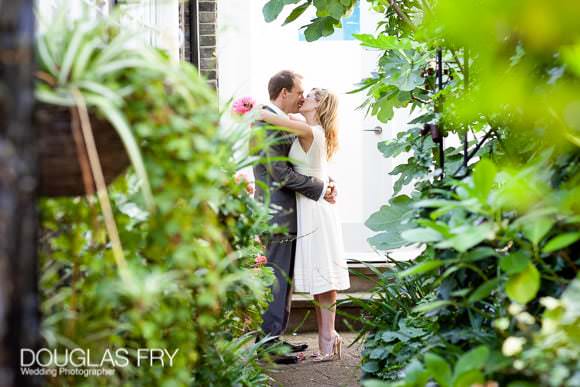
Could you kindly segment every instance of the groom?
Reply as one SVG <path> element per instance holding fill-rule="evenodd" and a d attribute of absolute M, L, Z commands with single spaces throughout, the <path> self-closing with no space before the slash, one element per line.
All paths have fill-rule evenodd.
<path fill-rule="evenodd" d="M 269 186 L 271 204 L 278 209 L 271 222 L 286 227 L 289 235 L 276 235 L 268 242 L 267 249 L 268 265 L 274 269 L 276 280 L 272 290 L 273 299 L 264 315 L 262 328 L 265 334 L 276 338 L 270 343 L 277 343 L 287 326 L 290 312 L 292 283 L 296 248 L 297 220 L 296 213 L 296 192 L 301 194 L 312 200 L 326 200 L 334 204 L 336 196 L 336 191 L 333 182 L 327 183 L 317 178 L 302 175 L 293 170 L 290 162 L 276 160 L 266 165 L 262 164 L 254 166 L 254 177 Z M 304 102 L 302 77 L 294 72 L 285 70 L 276 74 L 269 80 L 268 87 L 270 102 L 265 108 L 275 114 L 286 116 L 290 113 L 297 113 Z M 260 156 L 270 158 L 288 157 L 294 137 L 282 131 L 268 131 L 268 135 L 275 137 L 276 143 L 263 152 Z M 295 355 L 280 356 L 275 361 L 279 363 L 298 363 L 299 357 Z M 291 352 L 300 352 L 308 348 L 306 344 L 292 344 L 284 342 Z M 256 198 L 263 198 L 264 194 L 257 183 L 256 188 Z"/>

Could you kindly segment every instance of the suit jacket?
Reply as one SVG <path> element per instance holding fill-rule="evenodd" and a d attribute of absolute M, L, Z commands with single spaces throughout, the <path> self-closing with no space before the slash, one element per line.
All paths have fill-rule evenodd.
<path fill-rule="evenodd" d="M 270 203 L 277 210 L 271 222 L 287 227 L 289 233 L 295 234 L 297 230 L 296 205 L 296 192 L 300 193 L 312 200 L 318 201 L 321 197 L 325 186 L 323 181 L 317 178 L 303 175 L 294 171 L 289 161 L 272 160 L 271 162 L 254 166 L 253 170 L 256 181 L 261 181 L 268 186 L 270 193 Z M 287 132 L 276 130 L 267 130 L 267 135 L 276 139 L 276 143 L 261 151 L 260 156 L 265 158 L 272 157 L 288 157 L 295 136 L 289 136 Z M 256 198 L 263 199 L 264 193 L 260 185 L 256 183 Z M 274 110 L 266 106 L 264 108 L 276 114 Z"/>

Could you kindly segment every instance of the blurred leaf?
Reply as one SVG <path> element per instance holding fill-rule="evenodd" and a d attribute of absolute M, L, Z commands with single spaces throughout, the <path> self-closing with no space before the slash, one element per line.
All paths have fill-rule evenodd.
<path fill-rule="evenodd" d="M 443 238 L 440 233 L 430 228 L 416 228 L 412 229 L 406 230 L 401 233 L 401 237 L 409 242 L 418 242 L 422 243 L 439 241 Z"/>
<path fill-rule="evenodd" d="M 431 353 L 427 353 L 425 356 L 425 363 L 427 368 L 430 372 L 432 376 L 438 384 L 442 387 L 448 387 L 450 384 L 452 376 L 451 368 L 447 362 L 441 357 L 435 354 Z"/>
<path fill-rule="evenodd" d="M 523 305 L 534 299 L 540 287 L 540 275 L 537 269 L 532 263 L 528 263 L 527 268 L 519 273 L 509 278 L 506 284 L 506 293 L 511 300 Z"/>
<path fill-rule="evenodd" d="M 534 245 L 538 245 L 542 239 L 551 229 L 555 222 L 551 217 L 536 216 L 538 217 L 526 217 L 526 221 L 523 223 L 522 230 L 524 234 Z"/>
<path fill-rule="evenodd" d="M 353 34 L 353 36 L 360 41 L 362 46 L 367 47 L 374 48 L 382 50 L 387 50 L 400 49 L 407 50 L 412 49 L 412 42 L 407 39 L 401 39 L 397 37 L 388 35 L 382 34 L 376 37 L 372 35 L 368 34 Z"/>
<path fill-rule="evenodd" d="M 560 250 L 569 246 L 574 243 L 580 239 L 580 232 L 572 232 L 568 233 L 565 233 L 557 236 L 548 241 L 544 247 L 542 252 L 549 253 Z"/>
<path fill-rule="evenodd" d="M 500 261 L 500 266 L 503 271 L 510 275 L 519 273 L 528 267 L 530 260 L 528 256 L 525 252 L 521 251 L 517 251 L 501 258 Z"/>
<path fill-rule="evenodd" d="M 481 285 L 471 294 L 467 300 L 470 304 L 484 299 L 490 295 L 497 287 L 499 282 L 499 278 L 495 278 L 485 282 Z"/>
<path fill-rule="evenodd" d="M 484 367 L 486 363 L 490 353 L 489 349 L 484 345 L 482 345 L 477 347 L 462 355 L 458 360 L 455 366 L 454 371 L 454 378 L 455 382 L 454 385 L 458 385 L 458 378 L 465 373 L 476 370 L 480 370 Z"/>
<path fill-rule="evenodd" d="M 495 164 L 491 161 L 487 159 L 484 159 L 479 161 L 474 169 L 473 174 L 473 179 L 475 191 L 478 196 L 482 201 L 482 202 L 486 202 L 490 192 L 493 187 L 495 179 L 497 172 Z"/>
<path fill-rule="evenodd" d="M 427 272 L 431 271 L 443 265 L 445 263 L 440 260 L 430 260 L 425 262 L 420 263 L 410 268 L 398 273 L 399 278 L 403 278 L 409 276 L 423 274 Z"/>

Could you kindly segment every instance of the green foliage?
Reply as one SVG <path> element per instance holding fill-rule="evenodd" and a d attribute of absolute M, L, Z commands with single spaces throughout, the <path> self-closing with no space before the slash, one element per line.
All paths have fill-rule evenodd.
<path fill-rule="evenodd" d="M 251 386 L 268 384 L 258 360 L 258 346 L 251 343 L 269 299 L 273 275 L 270 268 L 254 267 L 254 258 L 265 251 L 259 238 L 267 238 L 273 230 L 268 226 L 269 210 L 251 198 L 246 191 L 246 183 L 233 178 L 239 166 L 248 160 L 233 160 L 231 150 L 240 146 L 237 135 L 226 136 L 218 130 L 217 98 L 192 65 L 185 63 L 173 64 L 162 52 L 149 48 L 131 48 L 115 26 L 103 21 L 94 24 L 80 21 L 71 26 L 64 23 L 39 38 L 40 71 L 45 73 L 38 85 L 38 96 L 42 101 L 71 106 L 69 91 L 79 87 L 95 114 L 101 114 L 113 123 L 122 121 L 140 153 L 151 193 L 151 197 L 138 194 L 145 180 L 138 163 L 109 188 L 115 218 L 129 268 L 127 277 L 119 277 L 95 197 L 48 199 L 41 202 L 43 235 L 41 284 L 43 321 L 42 330 L 49 349 L 84 348 L 97 356 L 108 348 L 127 348 L 131 353 L 129 366 L 115 370 L 115 376 L 108 378 L 78 378 L 59 376 L 48 381 L 53 385 L 197 385 L 212 386 L 235 385 Z M 134 352 L 139 348 L 164 348 L 170 351 L 179 350 L 172 367 L 137 366 Z"/>
<path fill-rule="evenodd" d="M 373 9 L 383 14 L 375 36 L 364 34 L 356 36 L 364 47 L 382 52 L 375 71 L 353 91 L 367 94 L 361 108 L 387 123 L 399 107 L 419 108 L 421 114 L 392 140 L 377 145 L 385 157 L 408 157 L 389 173 L 399 176 L 394 188 L 396 195 L 405 185 L 415 189 L 409 197 L 396 197 L 369 218 L 367 226 L 377 233 L 368 242 L 381 251 L 416 244 L 426 247 L 413 266 L 397 266 L 392 277 L 404 296 L 395 301 L 389 286 L 376 287 L 376 299 L 369 310 L 363 369 L 369 376 L 387 380 L 401 379 L 394 385 L 423 386 L 431 380 L 441 385 L 467 386 L 495 379 L 502 385 L 578 385 L 578 341 L 569 337 L 568 324 L 554 330 L 551 341 L 540 333 L 547 327 L 560 327 L 559 312 L 540 314 L 542 297 L 558 298 L 577 275 L 579 266 L 580 186 L 580 117 L 577 112 L 580 70 L 580 9 L 574 0 L 553 3 L 536 0 L 523 2 L 438 0 L 434 1 L 401 0 L 397 1 L 369 0 Z M 524 333 L 527 338 L 526 361 L 518 362 L 500 353 L 505 336 L 516 335 L 516 347 Z M 415 343 L 389 323 L 413 320 L 413 327 L 425 330 Z M 413 290 L 422 296 L 412 302 L 406 297 L 407 281 L 414 281 Z M 526 306 L 527 312 L 509 320 L 510 310 Z M 550 352 L 562 338 L 567 341 L 561 353 Z M 525 325 L 523 321 L 541 321 L 542 329 L 535 323 Z M 407 345 L 395 348 L 404 337 Z M 384 385 L 370 380 L 366 385 Z M 448 146 L 452 140 L 461 146 Z"/>

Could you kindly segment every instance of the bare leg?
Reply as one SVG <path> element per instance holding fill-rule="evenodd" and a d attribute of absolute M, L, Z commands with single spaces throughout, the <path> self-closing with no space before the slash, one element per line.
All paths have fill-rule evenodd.
<path fill-rule="evenodd" d="M 321 324 L 319 327 L 319 342 L 322 344 L 320 348 L 322 354 L 327 354 L 332 352 L 333 340 L 335 333 L 335 317 L 336 311 L 335 307 L 337 292 L 334 290 L 320 294 L 318 296 L 321 318 Z"/>
<path fill-rule="evenodd" d="M 319 333 L 318 339 L 319 351 L 321 350 L 322 344 L 320 337 L 320 333 L 322 329 L 322 317 L 321 312 L 319 295 L 314 295 L 314 303 L 317 325 L 317 329 Z"/>

